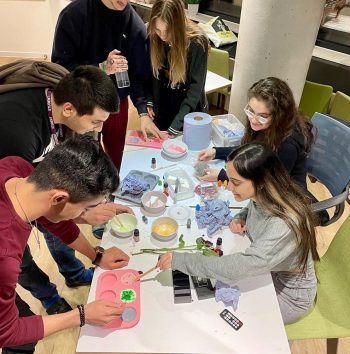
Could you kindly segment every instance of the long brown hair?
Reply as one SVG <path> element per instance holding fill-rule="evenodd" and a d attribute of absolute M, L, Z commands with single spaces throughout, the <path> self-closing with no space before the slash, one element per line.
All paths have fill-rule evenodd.
<path fill-rule="evenodd" d="M 148 33 L 150 40 L 150 51 L 153 74 L 157 79 L 159 76 L 159 72 L 162 68 L 164 64 L 166 52 L 166 44 L 157 36 L 155 29 L 155 22 L 158 17 L 167 24 L 167 38 L 170 45 L 170 49 L 168 58 L 169 62 L 169 78 L 173 87 L 177 84 L 186 82 L 186 74 L 187 54 L 191 41 L 196 40 L 200 43 L 204 43 L 205 37 L 199 28 L 191 20 L 187 19 L 184 9 L 184 4 L 182 0 L 158 0 L 153 4 L 148 29 Z"/>
<path fill-rule="evenodd" d="M 298 245 L 297 251 L 299 256 L 299 266 L 303 271 L 305 269 L 309 253 L 310 252 L 314 260 L 319 260 L 316 245 L 315 226 L 317 225 L 314 214 L 303 191 L 298 185 L 294 183 L 275 153 L 266 145 L 259 143 L 250 143 L 241 146 L 237 149 L 232 151 L 228 158 L 228 163 L 232 163 L 238 174 L 244 178 L 250 180 L 253 184 L 255 191 L 255 199 L 257 203 L 267 214 L 278 217 L 285 221 L 294 234 Z"/>
<path fill-rule="evenodd" d="M 263 101 L 270 110 L 272 118 L 271 124 L 268 128 L 257 132 L 252 129 L 247 120 L 245 135 L 242 139 L 242 144 L 254 141 L 259 141 L 266 144 L 276 153 L 280 146 L 285 139 L 292 134 L 295 129 L 301 133 L 304 137 L 306 149 L 307 152 L 314 140 L 312 132 L 312 124 L 306 121 L 305 117 L 299 112 L 296 106 L 293 94 L 287 83 L 280 79 L 273 77 L 268 77 L 253 84 L 248 91 L 248 101 L 252 98 Z"/>

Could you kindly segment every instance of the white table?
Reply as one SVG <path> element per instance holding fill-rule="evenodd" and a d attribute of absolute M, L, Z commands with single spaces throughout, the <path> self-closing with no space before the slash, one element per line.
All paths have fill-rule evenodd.
<path fill-rule="evenodd" d="M 208 94 L 216 91 L 219 89 L 231 86 L 232 82 L 229 80 L 219 75 L 208 70 L 205 85 L 205 90 L 206 94 Z"/>
<path fill-rule="evenodd" d="M 214 299 L 198 300 L 195 292 L 192 288 L 193 303 L 174 305 L 170 271 L 162 272 L 156 271 L 144 277 L 141 283 L 141 320 L 134 328 L 123 330 L 108 330 L 87 325 L 82 328 L 78 341 L 77 353 L 202 353 L 229 354 L 290 353 L 289 347 L 270 274 L 247 279 L 238 283 L 241 293 L 237 311 L 233 313 L 243 322 L 243 327 L 237 332 L 220 318 L 219 314 L 224 308 L 223 303 L 216 303 Z M 111 236 L 108 227 L 101 242 L 104 247 L 117 246 L 129 254 L 135 253 L 142 248 L 176 246 L 178 241 L 167 243 L 154 240 L 149 236 L 152 220 L 149 216 L 147 225 L 141 221 L 141 209 L 135 206 L 134 211 L 139 220 L 140 242 L 136 243 L 131 239 L 122 239 Z M 131 168 L 150 171 L 151 158 L 156 156 L 158 168 L 172 163 L 161 158 L 159 150 L 128 148 L 125 153 L 121 174 L 123 178 Z M 232 233 L 226 228 L 211 239 L 215 243 L 217 236 L 223 237 L 223 252 L 227 254 L 243 250 L 249 245 L 249 239 Z M 145 271 L 155 265 L 158 255 L 144 254 L 131 257 L 128 268 Z M 186 244 L 191 244 L 203 233 L 193 220 L 190 231 L 184 226 L 180 226 L 179 234 L 183 233 Z M 92 283 L 88 301 L 94 301 L 97 277 L 104 271 L 96 269 Z M 190 173 L 191 155 L 180 165 Z M 162 169 L 155 172 L 161 176 L 167 169 Z M 232 209 L 233 214 L 238 210 Z"/>

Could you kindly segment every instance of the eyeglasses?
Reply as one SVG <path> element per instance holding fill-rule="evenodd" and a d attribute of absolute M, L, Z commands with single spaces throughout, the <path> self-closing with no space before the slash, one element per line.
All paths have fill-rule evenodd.
<path fill-rule="evenodd" d="M 268 117 L 264 117 L 260 115 L 258 115 L 250 110 L 251 108 L 248 103 L 244 109 L 244 111 L 250 121 L 254 118 L 261 124 L 265 124 L 268 123 L 269 119 L 269 117 L 272 115 L 270 114 L 266 116 Z"/>

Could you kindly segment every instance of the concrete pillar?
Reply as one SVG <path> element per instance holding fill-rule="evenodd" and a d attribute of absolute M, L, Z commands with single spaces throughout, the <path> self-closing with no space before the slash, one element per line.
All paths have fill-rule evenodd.
<path fill-rule="evenodd" d="M 243 0 L 238 39 L 238 44 L 232 83 L 229 111 L 235 115 L 244 122 L 246 118 L 243 109 L 247 102 L 247 91 L 252 84 L 260 79 L 270 76 L 274 76 L 287 81 L 293 92 L 297 104 L 299 103 L 312 55 L 323 12 L 325 0 Z"/>

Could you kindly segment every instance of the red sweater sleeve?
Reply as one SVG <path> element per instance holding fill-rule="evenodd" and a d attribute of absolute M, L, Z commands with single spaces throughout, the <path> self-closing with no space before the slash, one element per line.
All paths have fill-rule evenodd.
<path fill-rule="evenodd" d="M 53 234 L 60 239 L 66 244 L 68 245 L 76 240 L 79 235 L 80 231 L 77 225 L 71 220 L 58 222 L 59 223 L 53 223 L 43 217 L 41 217 L 36 221 L 45 227 L 46 228 Z"/>
<path fill-rule="evenodd" d="M 0 254 L 0 327 L 0 347 L 15 346 L 35 342 L 43 338 L 44 334 L 44 329 L 42 317 L 36 315 L 25 317 L 19 317 L 19 313 L 15 302 L 16 296 L 15 290 L 20 264 L 19 260 L 8 254 Z"/>

